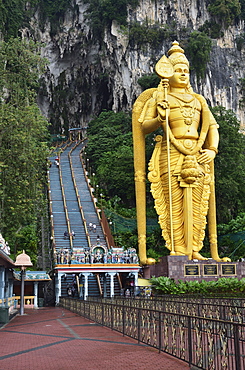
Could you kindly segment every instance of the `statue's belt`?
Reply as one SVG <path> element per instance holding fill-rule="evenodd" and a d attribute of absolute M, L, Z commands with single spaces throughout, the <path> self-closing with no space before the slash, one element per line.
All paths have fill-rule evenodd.
<path fill-rule="evenodd" d="M 188 138 L 184 139 L 175 139 L 177 142 L 182 144 L 185 149 L 191 150 L 195 148 L 198 142 L 198 139 L 193 139 Z M 166 143 L 166 140 L 163 140 L 163 144 L 165 147 Z M 178 150 L 177 147 L 176 150 Z"/>

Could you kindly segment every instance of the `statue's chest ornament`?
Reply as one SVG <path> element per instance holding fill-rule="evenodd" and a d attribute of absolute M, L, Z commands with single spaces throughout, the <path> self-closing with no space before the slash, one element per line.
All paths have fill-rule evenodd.
<path fill-rule="evenodd" d="M 188 126 L 189 126 L 193 123 L 193 119 L 195 115 L 195 111 L 197 107 L 196 105 L 197 103 L 195 98 L 191 96 L 191 98 L 187 99 L 180 98 L 179 96 L 172 93 L 169 95 L 171 95 L 176 98 L 178 104 L 183 118 L 184 118 L 184 123 Z"/>

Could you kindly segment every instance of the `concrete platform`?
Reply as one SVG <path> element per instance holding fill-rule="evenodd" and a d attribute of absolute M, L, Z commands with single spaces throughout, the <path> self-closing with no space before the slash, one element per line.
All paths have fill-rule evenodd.
<path fill-rule="evenodd" d="M 180 370 L 189 369 L 188 364 L 163 353 L 158 354 L 158 351 L 150 347 L 140 344 L 136 341 L 121 334 L 104 327 L 102 327 L 71 312 L 62 308 L 40 308 L 36 310 L 25 310 L 25 315 L 21 316 L 17 315 L 7 324 L 0 329 L 0 370 L 66 370 L 70 369 L 75 370 L 123 370 L 127 369 L 134 370 L 146 370 L 150 369 L 159 370 Z"/>

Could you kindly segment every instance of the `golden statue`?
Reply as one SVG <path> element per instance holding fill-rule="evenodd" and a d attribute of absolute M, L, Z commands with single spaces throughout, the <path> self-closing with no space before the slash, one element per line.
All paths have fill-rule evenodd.
<path fill-rule="evenodd" d="M 136 200 L 139 252 L 140 262 L 144 264 L 151 264 L 155 261 L 146 257 L 146 211 L 145 188 L 145 135 L 161 127 L 163 131 L 163 136 L 159 135 L 155 138 L 156 142 L 155 148 L 149 164 L 149 172 L 148 177 L 151 183 L 151 190 L 155 203 L 155 208 L 159 217 L 159 223 L 162 230 L 162 234 L 171 255 L 181 256 L 186 255 L 190 259 L 206 260 L 200 253 L 203 246 L 207 217 L 211 255 L 216 261 L 228 261 L 227 257 L 220 260 L 217 249 L 216 215 L 214 181 L 214 165 L 213 161 L 218 151 L 219 136 L 218 131 L 218 126 L 203 96 L 193 93 L 189 79 L 189 63 L 180 44 L 176 40 L 168 52 L 169 58 L 163 56 L 154 67 L 161 81 L 158 87 L 146 90 L 139 96 L 134 105 L 133 112 L 133 128 Z"/>

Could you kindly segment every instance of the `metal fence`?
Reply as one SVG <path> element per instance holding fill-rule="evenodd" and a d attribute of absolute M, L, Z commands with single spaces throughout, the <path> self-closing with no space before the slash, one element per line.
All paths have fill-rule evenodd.
<path fill-rule="evenodd" d="M 241 323 L 218 320 L 184 314 L 166 312 L 165 311 L 139 307 L 127 304 L 117 304 L 113 301 L 108 301 L 104 302 L 97 300 L 92 300 L 86 301 L 61 297 L 60 302 L 61 306 L 102 325 L 110 328 L 150 346 L 176 357 L 186 362 L 191 366 L 207 370 L 245 370 L 245 325 Z"/>
<path fill-rule="evenodd" d="M 183 299 L 170 297 L 160 298 L 132 298 L 114 297 L 113 302 L 116 305 L 124 305 L 147 309 L 150 309 L 162 311 L 170 313 L 183 314 L 213 319 L 222 320 L 241 323 L 245 323 L 245 300 L 243 299 L 204 299 Z M 88 300 L 97 300 L 101 302 L 112 302 L 109 298 L 92 297 L 88 297 Z"/>

